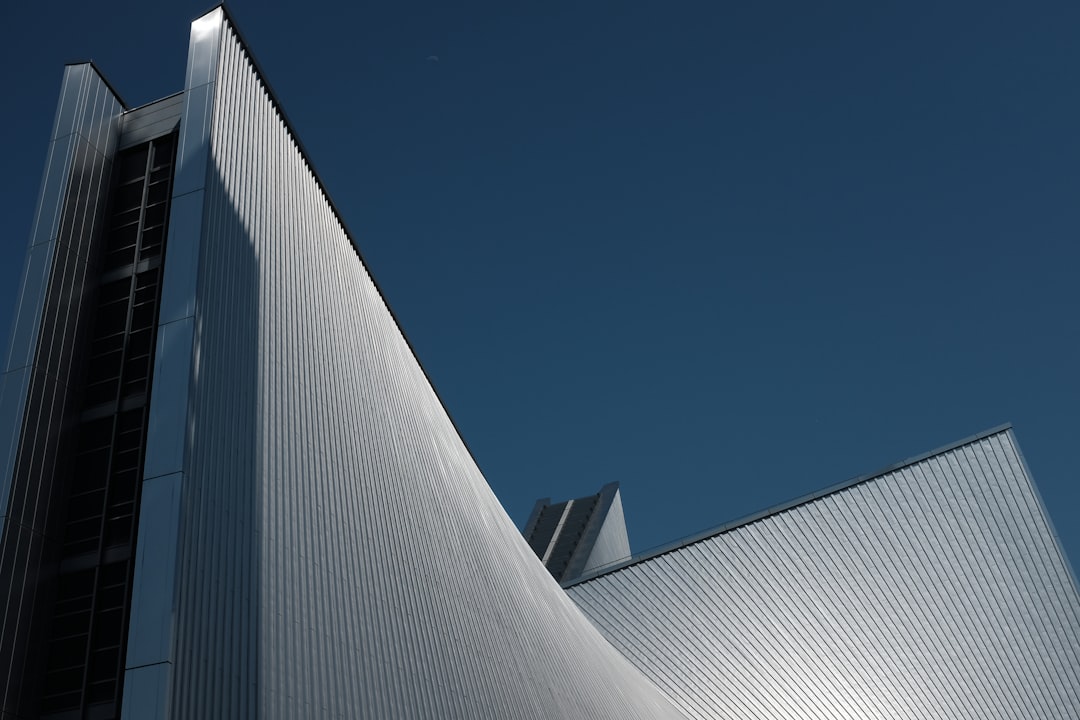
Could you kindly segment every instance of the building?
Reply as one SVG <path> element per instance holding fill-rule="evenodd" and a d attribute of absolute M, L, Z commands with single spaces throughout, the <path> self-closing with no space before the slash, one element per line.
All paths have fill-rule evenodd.
<path fill-rule="evenodd" d="M 667 699 L 590 624 L 535 557 L 488 487 L 405 339 L 281 109 L 223 7 L 192 23 L 186 80 L 181 92 L 140 108 L 128 108 L 91 64 L 69 66 L 65 73 L 0 399 L 8 444 L 0 455 L 0 491 L 5 509 L 0 547 L 0 716 L 18 718 L 321 718 L 681 718 Z"/>
<path fill-rule="evenodd" d="M 1080 594 L 1010 428 L 1004 427 L 758 515 L 714 529 L 568 584 L 568 594 L 613 643 L 691 718 L 755 718 L 935 720 L 1080 717 Z"/>
<path fill-rule="evenodd" d="M 774 711 L 802 718 L 826 699 L 852 717 L 880 717 L 907 691 L 923 705 L 970 682 L 967 697 L 1015 695 L 1048 712 L 1076 716 L 1078 596 L 1007 430 L 883 476 L 656 555 L 602 568 L 625 538 L 617 491 L 601 490 L 581 536 L 600 523 L 580 580 L 563 590 L 495 499 L 363 262 L 362 256 L 233 22 L 220 6 L 192 23 L 185 83 L 177 94 L 131 109 L 90 63 L 66 67 L 0 393 L 0 537 L 0 718 L 579 718 L 584 720 L 770 716 Z M 878 611 L 870 600 L 884 593 L 942 613 L 918 618 Z M 871 597 L 845 586 L 861 567 L 882 583 Z M 914 693 L 931 659 L 945 677 L 931 695 Z M 955 622 L 983 611 L 987 621 L 965 646 Z M 950 471 L 939 483 L 909 480 L 944 462 Z M 914 666 L 901 685 L 887 679 Z M 765 703 L 762 687 L 783 696 Z M 901 498 L 919 512 L 897 512 Z M 939 590 L 953 576 L 963 587 Z M 748 561 L 734 551 L 758 549 Z"/>
<path fill-rule="evenodd" d="M 552 504 L 549 497 L 538 500 L 522 532 L 530 546 L 558 582 L 565 584 L 583 575 L 630 558 L 630 550 L 618 482 L 605 484 L 597 494 Z"/>

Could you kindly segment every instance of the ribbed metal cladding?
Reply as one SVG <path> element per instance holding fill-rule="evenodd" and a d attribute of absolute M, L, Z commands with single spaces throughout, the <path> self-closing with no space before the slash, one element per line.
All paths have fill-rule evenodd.
<path fill-rule="evenodd" d="M 8 352 L 0 385 L 0 642 L 0 715 L 29 716 L 35 712 L 46 639 L 42 638 L 44 614 L 51 602 L 66 494 L 66 455 L 72 440 L 69 430 L 78 409 L 77 387 L 81 379 L 81 347 L 91 319 L 83 301 L 94 294 L 92 273 L 108 195 L 109 179 L 123 105 L 90 63 L 66 66 Z"/>
<path fill-rule="evenodd" d="M 1010 431 L 1005 429 L 877 476 L 570 587 L 568 593 L 605 634 L 691 718 L 797 718 L 807 720 L 1080 718 L 1080 597 Z"/>
<path fill-rule="evenodd" d="M 595 630 L 537 560 L 491 492 L 428 381 L 242 45 L 226 19 L 216 82 L 199 269 L 186 474 L 182 492 L 176 606 L 175 659 L 171 693 L 173 718 L 682 718 L 656 688 Z"/>

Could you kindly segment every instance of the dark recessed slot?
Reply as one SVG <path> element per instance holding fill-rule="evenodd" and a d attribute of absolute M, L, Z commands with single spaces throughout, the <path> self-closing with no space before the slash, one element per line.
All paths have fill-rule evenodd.
<path fill-rule="evenodd" d="M 96 474 L 89 472 L 83 468 L 78 468 L 71 487 L 71 497 L 74 498 L 90 495 L 97 492 L 103 492 L 106 485 L 105 471 L 103 470 Z"/>
<path fill-rule="evenodd" d="M 87 407 L 113 401 L 116 400 L 119 384 L 118 378 L 89 385 L 86 389 L 84 400 Z"/>
<path fill-rule="evenodd" d="M 138 470 L 140 455 L 139 448 L 135 448 L 124 452 L 117 453 L 114 459 L 114 472 L 129 472 Z"/>
<path fill-rule="evenodd" d="M 116 607 L 99 611 L 95 620 L 93 632 L 95 647 L 113 647 L 119 644 L 122 629 L 123 613 L 122 608 Z"/>
<path fill-rule="evenodd" d="M 129 544 L 132 538 L 132 526 L 133 518 L 129 515 L 112 518 L 106 523 L 104 545 L 107 547 L 112 547 Z"/>
<path fill-rule="evenodd" d="M 163 203 L 168 199 L 168 195 L 169 185 L 167 177 L 159 181 L 152 181 L 147 192 L 147 204 Z"/>
<path fill-rule="evenodd" d="M 142 205 L 144 184 L 141 182 L 136 182 L 123 185 L 117 188 L 116 194 L 114 196 L 114 215 L 134 209 L 136 210 Z"/>
<path fill-rule="evenodd" d="M 67 555 L 70 556 L 85 552 L 93 552 L 97 550 L 101 526 L 101 515 L 93 518 L 69 522 L 66 527 L 64 547 Z"/>
<path fill-rule="evenodd" d="M 111 224 L 112 232 L 113 233 L 120 229 L 125 229 L 129 226 L 133 225 L 137 227 L 141 216 L 141 208 L 130 209 L 114 213 Z"/>
<path fill-rule="evenodd" d="M 98 651 L 92 654 L 90 665 L 90 678 L 92 682 L 114 681 L 117 675 L 119 654 L 117 648 L 109 648 L 109 649 Z"/>
<path fill-rule="evenodd" d="M 142 431 L 142 408 L 126 411 L 118 417 L 117 428 L 117 446 L 125 448 L 137 446 L 140 442 Z"/>
<path fill-rule="evenodd" d="M 136 223 L 121 229 L 112 231 L 108 249 L 109 257 L 112 257 L 113 253 L 123 253 L 136 245 L 138 238 L 138 227 Z"/>
<path fill-rule="evenodd" d="M 61 670 L 55 670 L 45 676 L 45 694 L 56 701 L 52 709 L 62 709 L 68 706 L 72 699 L 70 695 L 75 695 L 75 704 L 69 707 L 77 707 L 79 702 L 79 690 L 82 686 L 82 679 L 83 667 L 81 662 L 78 667 L 71 667 Z"/>
<path fill-rule="evenodd" d="M 79 454 L 76 459 L 75 478 L 86 478 L 81 483 L 87 490 L 94 487 L 104 487 L 105 480 L 108 470 L 110 447 L 106 447 Z"/>
<path fill-rule="evenodd" d="M 155 152 L 155 163 L 166 163 L 171 162 L 173 145 L 175 144 L 175 135 L 168 135 L 154 140 L 153 144 Z"/>
<path fill-rule="evenodd" d="M 144 408 L 135 408 L 137 409 L 126 410 L 120 413 L 117 418 L 117 424 L 118 432 L 123 433 L 136 432 L 142 432 L 144 413 Z"/>
<path fill-rule="evenodd" d="M 92 600 L 92 596 L 80 596 L 66 600 L 57 604 L 54 617 L 61 618 L 82 613 L 89 613 L 91 608 Z M 86 620 L 86 627 L 89 628 L 89 614 Z"/>
<path fill-rule="evenodd" d="M 52 713 L 77 708 L 80 702 L 81 690 L 77 690 L 60 694 L 50 693 L 47 684 L 46 693 L 43 699 L 42 706 L 43 713 Z M 79 672 L 80 678 L 82 672 L 80 668 Z"/>
<path fill-rule="evenodd" d="M 71 523 L 87 521 L 95 517 L 99 518 L 104 511 L 105 493 L 102 489 L 76 495 L 72 495 L 69 499 L 68 508 L 68 522 Z"/>
<path fill-rule="evenodd" d="M 130 471 L 126 471 L 115 474 L 110 485 L 110 505 L 113 507 L 120 507 L 129 504 L 133 505 L 136 494 L 137 482 L 137 471 L 134 470 Z"/>
<path fill-rule="evenodd" d="M 52 629 L 52 636 L 57 639 L 63 639 L 85 634 L 89 632 L 91 614 L 89 610 L 76 613 L 72 613 L 61 617 L 54 618 Z"/>
<path fill-rule="evenodd" d="M 111 442 L 113 431 L 113 418 L 106 417 L 100 419 L 82 423 L 79 428 L 78 452 L 83 453 L 108 446 Z"/>
<path fill-rule="evenodd" d="M 144 175 L 146 170 L 147 158 L 149 148 L 142 146 L 137 149 L 131 150 L 121 154 L 118 160 L 118 176 L 121 182 L 130 180 Z"/>
<path fill-rule="evenodd" d="M 123 341 L 124 337 L 123 333 L 116 333 L 112 334 L 96 337 L 91 347 L 91 356 L 96 357 L 100 355 L 123 347 Z"/>
<path fill-rule="evenodd" d="M 103 588 L 99 597 L 99 605 L 106 608 L 119 607 L 123 604 L 125 595 L 126 585 L 114 585 Z"/>
<path fill-rule="evenodd" d="M 89 598 L 94 590 L 95 574 L 93 570 L 84 570 L 79 572 L 66 573 L 59 576 L 57 586 L 57 594 L 60 599 L 67 600 L 73 600 L 81 598 Z"/>
<path fill-rule="evenodd" d="M 153 205 L 147 206 L 144 217 L 144 225 L 149 226 L 155 226 L 164 223 L 167 203 L 160 202 Z"/>
<path fill-rule="evenodd" d="M 151 341 L 153 334 L 153 330 L 149 328 L 140 330 L 134 331 L 130 334 L 128 341 L 128 353 L 132 355 L 138 355 L 149 354 L 152 348 Z M 141 426 L 141 415 L 138 420 Z"/>
<path fill-rule="evenodd" d="M 122 280 L 105 283 L 99 288 L 98 297 L 99 304 L 103 304 L 116 301 L 121 301 L 126 303 L 130 294 L 130 280 L 126 278 Z"/>
<path fill-rule="evenodd" d="M 137 380 L 144 382 L 148 374 L 149 360 L 149 355 L 140 355 L 142 356 L 132 357 L 128 362 L 125 369 L 125 378 L 129 383 Z"/>
<path fill-rule="evenodd" d="M 99 308 L 97 316 L 95 330 L 98 335 L 105 335 L 123 331 L 126 327 L 127 315 L 127 305 L 123 303 L 110 303 Z"/>
<path fill-rule="evenodd" d="M 114 699 L 115 689 L 115 679 L 111 679 L 103 682 L 92 683 L 88 686 L 87 699 L 90 703 L 108 701 Z"/>
<path fill-rule="evenodd" d="M 88 364 L 88 373 L 91 378 L 109 377 L 114 377 L 120 374 L 123 355 L 121 351 L 117 350 L 112 352 L 103 354 L 96 357 L 92 358 Z"/>
<path fill-rule="evenodd" d="M 141 329 L 148 328 L 152 326 L 156 317 L 156 309 L 153 303 L 148 303 L 135 307 L 132 314 L 132 327 Z"/>
<path fill-rule="evenodd" d="M 50 642 L 50 659 L 48 665 L 49 673 L 59 672 L 67 669 L 84 666 L 87 646 L 87 635 L 57 639 Z"/>
<path fill-rule="evenodd" d="M 160 226 L 144 229 L 140 251 L 140 259 L 146 259 L 159 256 L 161 251 L 161 242 L 163 235 L 164 228 Z"/>
<path fill-rule="evenodd" d="M 117 434 L 114 444 L 117 454 L 124 451 L 137 450 L 141 443 L 141 431 L 129 429 Z"/>
<path fill-rule="evenodd" d="M 128 563 L 124 561 L 104 565 L 100 567 L 99 583 L 99 588 L 103 588 L 126 585 L 128 573 Z"/>
<path fill-rule="evenodd" d="M 128 247 L 109 252 L 106 258 L 106 268 L 112 269 L 125 267 L 134 264 L 135 260 L 136 248 L 135 244 Z"/>
<path fill-rule="evenodd" d="M 132 517 L 134 512 L 134 501 L 130 497 L 126 499 L 118 497 L 114 493 L 110 498 L 108 512 L 110 520 L 123 517 Z"/>
<path fill-rule="evenodd" d="M 160 257 L 165 248 L 175 138 L 171 136 L 122 153 L 114 164 L 114 188 L 103 259 L 104 268 L 99 270 L 96 311 L 83 392 L 85 418 L 78 430 L 78 444 L 68 488 L 60 568 L 47 653 L 50 674 L 40 707 L 45 714 L 76 712 L 79 717 L 113 717 L 121 690 L 126 626 L 130 597 L 129 576 L 134 547 L 146 423 L 145 402 L 153 363 L 160 280 Z"/>
<path fill-rule="evenodd" d="M 148 284 L 137 286 L 134 298 L 134 306 L 139 307 L 146 305 L 152 305 L 155 303 L 157 294 L 157 287 L 156 283 L 146 283 Z"/>
<path fill-rule="evenodd" d="M 146 270 L 137 274 L 136 279 L 136 289 L 140 290 L 147 287 L 156 287 L 157 285 L 158 275 L 159 271 L 157 267 L 152 269 Z"/>

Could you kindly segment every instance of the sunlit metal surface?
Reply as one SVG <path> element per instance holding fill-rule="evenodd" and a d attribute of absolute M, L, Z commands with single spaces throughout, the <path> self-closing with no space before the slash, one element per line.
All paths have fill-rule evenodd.
<path fill-rule="evenodd" d="M 160 615 L 162 594 L 153 582 L 170 558 L 150 564 L 147 543 L 163 550 L 174 526 L 177 531 L 172 630 L 150 638 L 155 623 L 132 618 L 124 717 L 227 718 L 369 717 L 374 718 L 677 718 L 683 716 L 589 623 L 536 559 L 491 492 L 429 383 L 280 112 L 227 19 L 218 14 L 220 44 L 206 19 L 197 21 L 191 46 L 221 50 L 213 59 L 191 55 L 188 93 L 203 92 L 198 101 L 186 97 L 174 208 L 181 208 L 185 196 L 203 194 L 199 224 L 171 218 L 177 234 L 199 228 L 197 264 L 181 259 L 181 267 L 198 269 L 192 314 L 164 288 L 162 323 L 191 323 L 190 372 L 169 391 L 167 363 L 181 353 L 159 345 L 152 411 L 161 428 L 180 427 L 180 453 L 160 434 L 148 456 L 139 544 L 140 618 Z M 204 186 L 195 174 L 199 128 L 207 128 Z M 175 236 L 170 233 L 167 263 L 174 263 Z"/>
<path fill-rule="evenodd" d="M 807 720 L 1080 718 L 1080 600 L 1074 580 L 1020 456 L 1012 431 L 1005 429 L 885 473 L 572 586 L 567 591 L 605 635 L 692 718 L 798 718 Z"/>

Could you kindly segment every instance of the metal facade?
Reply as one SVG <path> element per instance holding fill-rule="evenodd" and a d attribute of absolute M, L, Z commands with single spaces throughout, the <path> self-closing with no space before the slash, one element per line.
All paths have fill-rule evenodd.
<path fill-rule="evenodd" d="M 536 559 L 486 484 L 387 307 L 247 51 L 220 8 L 194 23 L 178 158 L 144 486 L 124 716 L 191 718 L 673 718 L 682 716 L 587 620 Z"/>
<path fill-rule="evenodd" d="M 1004 429 L 904 466 L 576 584 L 567 591 L 606 636 L 692 718 L 798 718 L 807 720 L 1080 718 L 1080 596 L 1009 429 Z"/>
<path fill-rule="evenodd" d="M 0 395 L 0 533 L 2 714 L 32 716 L 34 679 L 25 677 L 34 610 L 50 592 L 46 556 L 56 542 L 57 461 L 81 359 L 73 350 L 86 324 L 89 256 L 105 211 L 110 168 L 117 149 L 178 131 L 142 482 L 122 711 L 126 718 L 650 718 L 1080 718 L 1080 599 L 1009 430 L 998 431 L 899 468 L 560 589 L 493 496 L 408 344 L 277 103 L 222 8 L 193 22 L 184 91 L 130 112 L 90 64 L 67 68 Z M 578 519 L 581 549 L 566 550 L 574 572 L 590 572 L 628 550 L 619 494 L 611 488 L 596 499 L 600 511 Z"/>
<path fill-rule="evenodd" d="M 64 482 L 64 444 L 71 440 L 62 430 L 71 423 L 78 400 L 68 388 L 79 381 L 80 367 L 77 350 L 89 327 L 84 301 L 91 294 L 92 248 L 101 234 L 113 154 L 116 147 L 123 104 L 90 63 L 66 67 L 9 346 L 0 383 L 0 529 L 0 714 L 22 712 L 35 704 L 39 690 L 38 679 L 23 673 L 37 665 L 42 647 L 33 647 L 49 602 L 53 572 L 45 572 L 61 544 L 63 505 L 57 498 Z"/>

